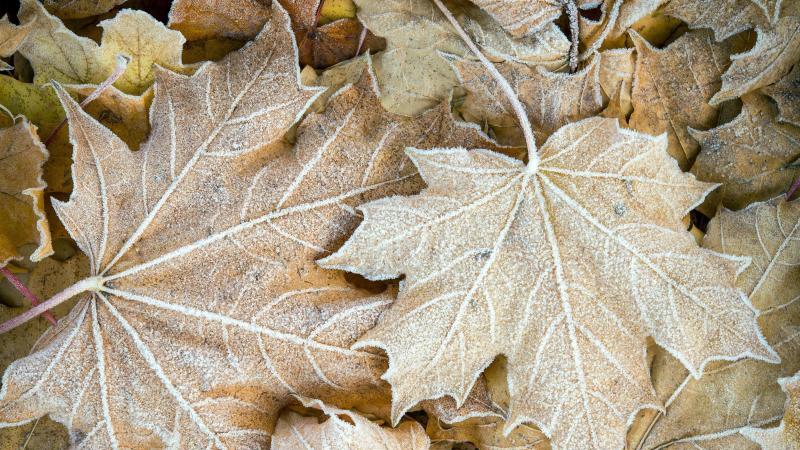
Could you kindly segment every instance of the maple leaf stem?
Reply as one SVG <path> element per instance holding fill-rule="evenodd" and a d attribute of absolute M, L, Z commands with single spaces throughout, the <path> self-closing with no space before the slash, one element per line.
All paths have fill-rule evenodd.
<path fill-rule="evenodd" d="M 569 58 L 570 72 L 573 73 L 577 70 L 578 60 L 579 38 L 579 23 L 577 6 L 573 0 L 566 1 L 566 11 L 568 16 L 571 42 L 569 53 Z"/>
<path fill-rule="evenodd" d="M 81 102 L 80 105 L 83 108 L 102 94 L 102 92 L 119 79 L 126 69 L 127 65 L 130 60 L 128 57 L 121 55 L 117 55 L 117 63 L 114 72 Z M 45 147 L 49 145 L 56 135 L 63 127 L 67 121 L 66 116 L 50 134 L 44 142 Z"/>
<path fill-rule="evenodd" d="M 28 299 L 33 306 L 38 306 L 41 302 L 24 284 L 21 280 L 14 275 L 7 267 L 2 267 L 0 271 L 5 277 L 14 287 L 18 291 L 26 298 Z M 43 315 L 53 326 L 57 324 L 57 321 L 51 312 L 46 311 Z"/>
<path fill-rule="evenodd" d="M 15 328 L 44 313 L 58 305 L 81 293 L 93 290 L 99 290 L 102 285 L 102 279 L 99 277 L 92 277 L 80 281 L 61 291 L 46 301 L 37 305 L 21 314 L 1 324 L 0 325 L 0 334 L 3 334 Z"/>
<path fill-rule="evenodd" d="M 524 135 L 528 152 L 528 171 L 534 171 L 538 168 L 539 158 L 532 128 L 526 112 L 517 95 L 511 86 L 505 78 L 485 56 L 463 29 L 452 14 L 440 0 L 432 0 L 434 3 L 453 26 L 460 37 L 485 67 L 496 81 L 508 99 L 516 115 Z"/>
<path fill-rule="evenodd" d="M 787 201 L 791 199 L 796 191 L 800 188 L 800 176 L 798 176 L 798 177 L 792 184 L 788 190 L 785 195 L 785 198 Z"/>

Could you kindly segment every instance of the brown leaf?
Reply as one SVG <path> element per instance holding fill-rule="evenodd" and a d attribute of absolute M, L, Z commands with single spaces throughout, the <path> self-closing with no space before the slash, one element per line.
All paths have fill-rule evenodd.
<path fill-rule="evenodd" d="M 764 88 L 763 92 L 770 96 L 776 101 L 779 111 L 778 120 L 784 122 L 800 127 L 800 64 L 796 64 L 791 72 L 774 85 Z"/>
<path fill-rule="evenodd" d="M 506 433 L 525 422 L 534 422 L 558 448 L 603 449 L 622 447 L 630 417 L 642 408 L 659 408 L 646 366 L 644 341 L 647 334 L 680 358 L 696 378 L 709 361 L 755 355 L 757 359 L 775 361 L 777 357 L 760 336 L 752 307 L 733 283 L 745 260 L 700 249 L 680 219 L 713 187 L 681 172 L 666 152 L 667 140 L 619 129 L 615 120 L 593 118 L 565 126 L 551 136 L 539 152 L 540 164 L 533 168 L 491 151 L 456 148 L 408 151 L 428 186 L 419 196 L 386 198 L 361 206 L 365 219 L 340 251 L 319 261 L 323 267 L 348 269 L 375 280 L 405 275 L 398 299 L 354 348 L 377 346 L 387 351 L 390 368 L 383 377 L 392 385 L 392 418 L 396 421 L 418 401 L 448 395 L 462 404 L 479 374 L 500 354 L 507 356 L 510 401 Z"/>
<path fill-rule="evenodd" d="M 721 362 L 711 365 L 701 379 L 693 379 L 677 360 L 662 351 L 657 352 L 653 368 L 653 380 L 660 398 L 665 402 L 666 414 L 657 418 L 644 442 L 631 448 L 656 449 L 669 445 L 677 449 L 695 449 L 699 446 L 708 449 L 757 449 L 738 432 L 748 426 L 758 427 L 777 422 L 782 414 L 784 397 L 775 379 L 793 374 L 800 368 L 800 304 L 797 300 L 800 288 L 796 281 L 800 273 L 800 240 L 800 203 L 776 199 L 769 202 L 754 204 L 743 210 L 735 212 L 723 209 L 709 224 L 703 246 L 713 250 L 752 258 L 752 264 L 737 278 L 737 286 L 749 296 L 760 311 L 758 320 L 766 338 L 781 357 L 780 365 L 746 359 L 732 362 Z"/>
<path fill-rule="evenodd" d="M 546 436 L 540 431 L 535 428 L 525 425 L 519 426 L 507 436 L 504 435 L 504 422 L 490 419 L 473 419 L 450 426 L 444 425 L 434 418 L 428 420 L 426 430 L 432 441 L 448 441 L 456 443 L 467 442 L 474 444 L 478 449 L 495 450 L 550 450 L 550 444 Z"/>
<path fill-rule="evenodd" d="M 778 427 L 765 429 L 749 427 L 741 431 L 741 433 L 760 445 L 762 449 L 769 450 L 795 450 L 800 449 L 800 371 L 791 378 L 783 378 L 778 381 L 788 398 L 785 404 L 785 413 L 782 421 Z"/>
<path fill-rule="evenodd" d="M 632 112 L 631 97 L 636 58 L 635 57 L 634 49 L 614 49 L 600 52 L 599 82 L 607 98 L 613 98 L 618 95 L 617 101 L 620 112 L 626 116 Z"/>
<path fill-rule="evenodd" d="M 617 38 L 625 34 L 635 23 L 656 11 L 665 0 L 630 0 L 623 2 L 620 8 L 617 20 L 613 28 L 610 33 L 610 38 Z"/>
<path fill-rule="evenodd" d="M 49 12 L 63 19 L 77 19 L 100 15 L 109 11 L 115 7 L 124 3 L 127 0 L 43 0 L 43 4 L 47 8 Z"/>
<path fill-rule="evenodd" d="M 581 70 L 573 74 L 552 72 L 540 66 L 532 67 L 510 61 L 495 65 L 508 81 L 513 89 L 518 92 L 534 131 L 537 142 L 542 143 L 553 133 L 562 126 L 597 114 L 603 109 L 605 103 L 601 89 L 599 57 L 595 57 Z M 500 89 L 496 81 L 481 63 L 467 60 L 458 60 L 452 63 L 462 85 L 469 91 L 461 108 L 461 112 L 467 120 L 487 123 L 498 131 L 499 137 L 509 133 L 500 131 L 504 128 L 517 128 L 517 121 L 510 104 Z M 522 140 L 520 131 L 514 140 L 505 143 L 519 145 Z"/>
<path fill-rule="evenodd" d="M 692 28 L 711 28 L 714 32 L 716 40 L 721 41 L 748 29 L 768 27 L 775 23 L 778 19 L 781 0 L 671 0 L 667 2 L 663 0 L 660 3 L 666 3 L 664 13 L 678 18 L 685 22 Z"/>
<path fill-rule="evenodd" d="M 782 78 L 800 58 L 800 17 L 792 16 L 782 18 L 778 21 L 774 28 L 758 29 L 758 38 L 754 47 L 747 52 L 731 56 L 732 64 L 722 76 L 722 87 L 709 102 L 713 105 L 717 105 L 723 101 L 737 97 L 775 82 Z"/>
<path fill-rule="evenodd" d="M 702 149 L 691 171 L 700 179 L 723 184 L 709 200 L 711 204 L 709 208 L 712 212 L 719 201 L 728 208 L 739 209 L 755 201 L 765 200 L 785 191 L 800 172 L 793 164 L 800 156 L 800 133 L 791 126 L 776 121 L 774 109 L 766 98 L 758 94 L 749 94 L 742 98 L 742 111 L 733 121 L 707 131 L 690 130 L 691 135 L 701 144 Z"/>
<path fill-rule="evenodd" d="M 6 58 L 13 55 L 21 44 L 34 27 L 34 21 L 29 22 L 18 26 L 11 23 L 6 15 L 0 18 L 0 57 Z M 13 69 L 8 63 L 0 60 L 0 71 L 5 71 Z"/>
<path fill-rule="evenodd" d="M 10 260 L 22 258 L 17 249 L 24 244 L 37 243 L 38 247 L 30 257 L 31 261 L 37 261 L 53 253 L 48 222 L 44 212 L 43 195 L 45 184 L 42 178 L 42 167 L 49 154 L 38 138 L 35 127 L 26 120 L 22 120 L 17 124 L 11 127 L 0 129 L 0 195 L 0 255 L 0 267 L 5 266 Z"/>
<path fill-rule="evenodd" d="M 427 450 L 430 445 L 430 440 L 419 423 L 412 421 L 404 421 L 396 429 L 383 427 L 354 412 L 329 406 L 318 400 L 300 398 L 304 406 L 319 409 L 329 417 L 321 423 L 317 417 L 305 417 L 290 411 L 285 412 L 278 421 L 272 443 L 272 450 L 294 450 L 298 449 L 315 450 L 342 449 L 353 450 Z"/>
<path fill-rule="evenodd" d="M 270 16 L 270 0 L 174 0 L 170 9 L 168 27 L 181 32 L 190 41 L 220 37 L 224 37 L 242 40 L 248 40 L 257 35 Z"/>
<path fill-rule="evenodd" d="M 667 132 L 670 155 L 678 161 L 682 169 L 688 169 L 699 150 L 699 145 L 691 136 L 687 128 L 704 129 L 716 125 L 717 109 L 708 103 L 714 93 L 718 91 L 722 72 L 727 64 L 728 53 L 725 47 L 715 43 L 709 32 L 691 32 L 684 35 L 664 49 L 656 49 L 635 32 L 630 32 L 637 51 L 636 69 L 632 96 L 633 112 L 630 118 L 630 124 L 633 129 L 655 135 Z"/>
<path fill-rule="evenodd" d="M 298 45 L 301 65 L 310 65 L 316 68 L 324 68 L 355 56 L 358 49 L 362 52 L 367 50 L 378 51 L 385 47 L 384 41 L 367 30 L 363 43 L 359 43 L 363 27 L 357 19 L 344 18 L 319 26 L 319 13 L 321 6 L 322 0 L 283 0 L 282 3 L 291 17 Z"/>
<path fill-rule="evenodd" d="M 324 68 L 355 56 L 358 49 L 361 53 L 367 50 L 378 51 L 385 47 L 384 41 L 367 31 L 362 44 L 360 40 L 363 27 L 358 20 L 351 18 L 342 18 L 319 26 L 319 16 L 322 0 L 282 0 L 281 4 L 285 7 L 292 20 L 292 25 L 299 48 L 299 60 L 301 65 L 310 65 L 316 68 Z M 213 0 L 177 0 L 171 6 L 169 27 L 182 32 L 186 38 L 192 40 L 225 37 L 239 39 L 250 39 L 257 33 L 268 17 L 269 0 L 238 0 L 232 3 Z"/>

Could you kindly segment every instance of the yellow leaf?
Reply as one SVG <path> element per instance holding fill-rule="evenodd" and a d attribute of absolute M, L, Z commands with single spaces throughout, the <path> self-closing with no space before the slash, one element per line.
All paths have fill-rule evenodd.
<path fill-rule="evenodd" d="M 12 127 L 0 129 L 0 195 L 0 250 L 0 267 L 4 266 L 12 259 L 18 259 L 22 256 L 17 252 L 17 248 L 27 243 L 37 243 L 38 247 L 29 258 L 35 262 L 53 253 L 52 245 L 47 219 L 45 215 L 43 201 L 44 182 L 42 178 L 42 165 L 49 154 L 36 135 L 35 127 L 24 119 Z"/>

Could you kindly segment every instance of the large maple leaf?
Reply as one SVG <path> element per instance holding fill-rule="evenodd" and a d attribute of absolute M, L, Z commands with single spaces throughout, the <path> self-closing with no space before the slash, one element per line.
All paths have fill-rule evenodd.
<path fill-rule="evenodd" d="M 770 361 L 779 360 L 759 331 L 752 306 L 733 282 L 746 261 L 699 248 L 680 221 L 714 186 L 681 172 L 667 153 L 667 136 L 654 137 L 619 128 L 614 119 L 591 118 L 563 127 L 549 138 L 531 165 L 488 151 L 463 149 L 407 150 L 429 187 L 418 196 L 385 198 L 362 206 L 364 221 L 339 251 L 319 262 L 325 267 L 347 269 L 377 280 L 405 275 L 398 298 L 376 326 L 360 339 L 355 348 L 374 346 L 386 349 L 390 365 L 384 378 L 392 384 L 394 421 L 420 400 L 450 395 L 461 405 L 481 372 L 501 353 L 508 359 L 510 403 L 506 432 L 523 422 L 533 422 L 551 437 L 554 447 L 573 449 L 623 448 L 626 428 L 640 408 L 660 408 L 649 379 L 645 340 L 648 335 L 676 356 L 698 378 L 709 361 L 749 356 Z"/>
<path fill-rule="evenodd" d="M 204 65 L 190 77 L 158 69 L 149 140 L 136 153 L 79 108 L 64 91 L 58 91 L 69 118 L 73 145 L 75 189 L 68 203 L 56 203 L 56 212 L 89 259 L 92 276 L 67 289 L 71 293 L 88 290 L 68 317 L 39 341 L 32 355 L 12 364 L 5 373 L 0 398 L 0 426 L 18 425 L 45 414 L 66 425 L 76 442 L 94 448 L 135 447 L 225 448 L 260 445 L 267 441 L 279 409 L 297 392 L 349 407 L 358 402 L 380 404 L 387 394 L 378 377 L 385 367 L 385 358 L 369 352 L 349 350 L 350 345 L 368 329 L 391 301 L 390 294 L 373 295 L 348 285 L 342 273 L 318 269 L 313 260 L 335 248 L 357 224 L 356 204 L 384 196 L 417 192 L 422 182 L 401 150 L 402 145 L 492 145 L 474 126 L 455 124 L 447 103 L 412 120 L 382 111 L 371 75 L 333 95 L 324 113 L 310 115 L 299 127 L 294 148 L 276 143 L 318 95 L 320 89 L 300 88 L 296 51 L 287 14 L 274 1 L 271 19 L 254 42 L 219 62 Z"/>

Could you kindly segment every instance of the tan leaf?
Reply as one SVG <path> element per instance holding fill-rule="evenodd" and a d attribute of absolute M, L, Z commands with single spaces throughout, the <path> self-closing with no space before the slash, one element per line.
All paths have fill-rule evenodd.
<path fill-rule="evenodd" d="M 477 448 L 485 450 L 550 450 L 550 445 L 546 435 L 535 428 L 525 425 L 519 426 L 507 436 L 504 436 L 503 421 L 488 419 L 473 419 L 450 426 L 444 425 L 434 418 L 429 418 L 426 430 L 432 441 L 449 441 L 457 443 L 466 442 L 474 444 Z"/>
<path fill-rule="evenodd" d="M 20 45 L 31 31 L 34 25 L 33 21 L 17 26 L 11 23 L 6 15 L 0 18 L 0 57 L 8 57 L 14 54 Z M 14 67 L 3 61 L 0 61 L 0 71 L 5 71 L 10 70 Z"/>
<path fill-rule="evenodd" d="M 655 135 L 667 132 L 669 144 L 669 154 L 678 161 L 682 169 L 687 170 L 699 150 L 699 146 L 689 133 L 687 127 L 702 129 L 716 125 L 717 109 L 708 103 L 712 96 L 719 88 L 721 74 L 727 64 L 728 54 L 726 48 L 715 43 L 709 32 L 691 32 L 684 35 L 664 49 L 656 49 L 636 33 L 631 34 L 637 52 L 636 69 L 632 95 L 633 112 L 630 118 L 630 124 L 633 129 Z"/>
<path fill-rule="evenodd" d="M 765 429 L 749 427 L 741 431 L 741 433 L 760 445 L 763 450 L 795 450 L 800 449 L 800 371 L 791 378 L 783 378 L 778 381 L 782 389 L 788 397 L 785 406 L 785 413 L 782 421 L 778 427 Z"/>
<path fill-rule="evenodd" d="M 372 31 L 386 39 L 387 49 L 375 56 L 375 67 L 381 91 L 382 104 L 391 112 L 412 116 L 431 107 L 448 98 L 451 90 L 457 83 L 457 78 L 440 52 L 461 56 L 465 56 L 466 48 L 454 30 L 433 3 L 428 0 L 356 0 L 359 19 Z M 498 59 L 515 58 L 519 57 L 528 63 L 563 64 L 570 44 L 555 26 L 547 27 L 542 33 L 515 41 L 507 38 L 487 14 L 474 7 L 464 6 L 453 11 L 488 54 Z"/>
<path fill-rule="evenodd" d="M 776 101 L 779 111 L 778 120 L 784 122 L 800 127 L 800 64 L 796 64 L 791 72 L 774 85 L 764 88 L 763 92 L 770 96 Z"/>
<path fill-rule="evenodd" d="M 621 113 L 627 116 L 632 111 L 631 98 L 633 80 L 635 69 L 635 59 L 634 49 L 614 49 L 612 50 L 606 50 L 600 53 L 599 81 L 603 91 L 608 98 L 612 98 L 618 96 L 617 102 Z"/>
<path fill-rule="evenodd" d="M 573 1 L 580 7 L 591 7 L 597 4 L 597 0 L 479 0 L 475 0 L 474 3 L 485 10 L 501 24 L 505 30 L 517 37 L 531 34 L 541 29 L 561 15 L 567 1 Z"/>
<path fill-rule="evenodd" d="M 613 28 L 610 33 L 610 38 L 616 38 L 625 34 L 635 23 L 656 11 L 666 0 L 630 0 L 623 2 L 620 8 L 617 20 Z"/>
<path fill-rule="evenodd" d="M 716 105 L 726 100 L 741 96 L 756 89 L 769 85 L 781 79 L 800 58 L 800 17 L 792 16 L 782 18 L 778 21 L 774 28 L 758 29 L 758 38 L 754 47 L 747 52 L 731 56 L 732 63 L 726 72 L 722 76 L 722 87 L 710 101 L 711 105 Z"/>
<path fill-rule="evenodd" d="M 664 13 L 678 18 L 685 22 L 692 28 L 709 28 L 713 30 L 717 40 L 721 41 L 748 29 L 768 27 L 778 20 L 781 0 L 672 0 L 668 2 L 661 0 L 665 4 Z"/>
<path fill-rule="evenodd" d="M 509 61 L 496 65 L 497 69 L 508 79 L 513 89 L 518 93 L 533 127 L 537 142 L 543 142 L 561 126 L 598 114 L 605 107 L 601 87 L 599 58 L 595 57 L 582 69 L 574 74 L 551 72 L 541 66 L 533 67 Z M 481 63 L 467 60 L 458 60 L 452 63 L 461 83 L 469 92 L 461 108 L 462 113 L 467 120 L 487 123 L 495 128 L 516 128 L 516 119 L 510 104 L 500 89 L 496 81 Z M 503 143 L 520 144 L 520 137 L 515 141 Z"/>
<path fill-rule="evenodd" d="M 620 8 L 623 3 L 623 0 L 602 0 L 597 7 L 600 11 L 600 16 L 597 20 L 587 17 L 579 13 L 578 15 L 580 43 L 584 46 L 579 59 L 584 60 L 589 58 L 598 50 L 609 35 L 613 28 L 618 18 Z"/>
<path fill-rule="evenodd" d="M 457 405 L 453 398 L 446 396 L 432 400 L 427 400 L 419 404 L 427 413 L 429 417 L 433 417 L 448 424 L 453 424 L 466 421 L 475 418 L 502 418 L 505 412 L 492 399 L 487 385 L 487 381 L 485 377 L 481 376 L 476 381 L 469 395 L 463 404 Z"/>
<path fill-rule="evenodd" d="M 752 298 L 754 305 L 761 310 L 758 321 L 766 337 L 781 357 L 782 363 L 778 365 L 751 360 L 714 363 L 700 380 L 693 379 L 677 360 L 662 351 L 657 352 L 653 368 L 653 380 L 660 398 L 665 402 L 666 414 L 657 418 L 644 442 L 631 448 L 656 449 L 695 449 L 699 447 L 711 450 L 739 449 L 748 450 L 758 448 L 738 433 L 744 427 L 776 423 L 782 414 L 784 397 L 775 379 L 793 374 L 800 368 L 800 304 L 797 300 L 800 290 L 797 279 L 800 274 L 800 204 L 776 199 L 769 202 L 753 204 L 746 209 L 736 212 L 723 209 L 710 222 L 703 246 L 712 250 L 750 257 L 753 263 L 738 276 L 737 285 Z"/>
<path fill-rule="evenodd" d="M 691 134 L 701 145 L 702 149 L 691 171 L 701 180 L 723 184 L 710 198 L 711 211 L 719 201 L 728 208 L 739 209 L 755 201 L 765 200 L 785 191 L 800 172 L 793 164 L 800 156 L 800 133 L 791 126 L 776 122 L 774 108 L 765 97 L 758 94 L 749 94 L 742 98 L 742 111 L 733 121 L 707 131 L 690 130 Z"/>
<path fill-rule="evenodd" d="M 391 300 L 392 292 L 376 295 L 349 286 L 342 273 L 320 270 L 312 261 L 340 243 L 360 218 L 353 209 L 358 203 L 387 195 L 417 192 L 421 181 L 400 149 L 405 145 L 492 145 L 473 127 L 455 124 L 446 104 L 414 120 L 391 115 L 381 109 L 369 75 L 332 98 L 323 114 L 309 116 L 299 128 L 294 149 L 276 143 L 320 92 L 301 87 L 288 15 L 274 2 L 273 17 L 254 41 L 217 63 L 204 64 L 191 78 L 157 69 L 150 138 L 136 153 L 80 109 L 63 91 L 58 91 L 69 115 L 71 136 L 75 145 L 74 190 L 69 202 L 55 205 L 60 218 L 90 260 L 92 276 L 77 283 L 75 290 L 89 290 L 68 317 L 39 343 L 36 353 L 10 366 L 0 398 L 0 422 L 17 423 L 45 414 L 64 424 L 89 447 L 138 446 L 232 447 L 263 445 L 270 436 L 277 414 L 293 393 L 309 395 L 347 407 L 358 405 L 380 409 L 388 394 L 377 377 L 385 368 L 385 358 L 370 352 L 349 350 L 351 343 L 372 325 Z"/>
<path fill-rule="evenodd" d="M 414 421 L 404 421 L 396 429 L 383 427 L 354 412 L 329 406 L 318 400 L 301 398 L 304 406 L 319 409 L 329 417 L 321 423 L 317 417 L 306 417 L 290 411 L 283 413 L 277 423 L 272 445 L 272 450 L 294 450 L 298 449 L 315 450 L 337 449 L 346 450 L 428 450 L 430 441 L 421 425 Z"/>
<path fill-rule="evenodd" d="M 270 0 L 174 0 L 170 8 L 168 27 L 180 31 L 189 40 L 196 40 L 223 37 L 245 40 L 253 38 L 261 29 L 270 16 Z"/>
<path fill-rule="evenodd" d="M 151 88 L 143 94 L 138 96 L 126 94 L 116 89 L 106 89 L 90 103 L 84 107 L 87 112 L 126 143 L 132 149 L 138 149 L 140 144 L 144 141 L 148 134 L 150 129 L 148 118 L 148 110 L 153 97 Z M 68 86 L 70 93 L 77 94 L 81 100 L 95 91 L 95 86 L 88 85 Z"/>
<path fill-rule="evenodd" d="M 623 447 L 628 421 L 641 408 L 658 408 L 645 361 L 645 337 L 649 335 L 680 358 L 697 378 L 708 361 L 752 356 L 772 362 L 778 358 L 761 337 L 751 305 L 733 283 L 745 261 L 699 248 L 680 220 L 713 187 L 681 172 L 666 152 L 667 140 L 619 129 L 614 119 L 591 118 L 561 128 L 541 147 L 539 167 L 527 167 L 519 161 L 488 151 L 456 149 L 407 150 L 428 186 L 419 196 L 387 198 L 363 205 L 364 220 L 340 251 L 319 261 L 324 267 L 349 269 L 375 280 L 405 275 L 398 299 L 354 348 L 377 345 L 389 355 L 389 369 L 383 377 L 392 385 L 392 418 L 396 421 L 418 401 L 449 394 L 461 405 L 482 370 L 501 353 L 508 359 L 510 401 L 507 433 L 523 422 L 534 422 L 558 448 L 603 449 Z"/>
<path fill-rule="evenodd" d="M 43 0 L 44 5 L 49 12 L 63 19 L 77 19 L 100 15 L 109 11 L 115 7 L 124 3 L 126 0 Z"/>
<path fill-rule="evenodd" d="M 44 212 L 43 195 L 45 184 L 42 178 L 42 166 L 49 153 L 39 140 L 34 126 L 23 120 L 11 127 L 0 129 L 0 205 L 0 267 L 5 266 L 10 260 L 22 258 L 17 249 L 24 244 L 37 243 L 38 247 L 30 257 L 34 262 L 52 254 L 52 244 L 47 219 Z"/>

